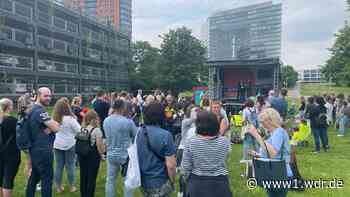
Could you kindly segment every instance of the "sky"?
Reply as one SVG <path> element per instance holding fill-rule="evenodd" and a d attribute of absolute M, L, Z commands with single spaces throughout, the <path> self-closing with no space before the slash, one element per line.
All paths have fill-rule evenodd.
<path fill-rule="evenodd" d="M 350 13 L 346 13 L 346 4 L 345 0 L 275 0 L 275 2 L 283 2 L 282 32 L 282 61 L 286 64 L 292 65 L 298 70 L 306 68 L 314 68 L 325 63 L 330 54 L 327 49 L 331 47 L 334 42 L 334 35 L 340 28 L 344 26 L 344 20 L 348 17 L 350 20 Z M 159 47 L 161 42 L 160 35 L 178 27 L 185 26 L 192 29 L 194 36 L 200 38 L 201 29 L 207 18 L 216 11 L 238 7 L 268 1 L 266 0 L 133 0 L 133 41 L 141 40 L 148 41 L 155 47 Z"/>

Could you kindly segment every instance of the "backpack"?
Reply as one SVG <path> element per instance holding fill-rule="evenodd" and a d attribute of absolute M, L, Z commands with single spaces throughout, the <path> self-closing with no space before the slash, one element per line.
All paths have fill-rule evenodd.
<path fill-rule="evenodd" d="M 17 122 L 16 127 L 16 143 L 19 150 L 25 151 L 29 150 L 32 146 L 33 141 L 32 134 L 33 136 L 30 126 L 30 117 L 31 113 L 27 114 L 26 112 Z"/>
<path fill-rule="evenodd" d="M 321 113 L 317 116 L 316 121 L 316 122 L 319 128 L 327 128 L 328 126 L 327 117 L 326 113 Z"/>
<path fill-rule="evenodd" d="M 75 152 L 80 156 L 86 156 L 92 151 L 94 146 L 91 146 L 91 134 L 94 130 L 95 129 L 94 127 L 91 131 L 87 130 L 89 129 L 83 128 L 82 127 L 81 132 L 79 132 L 75 137 L 76 141 L 75 148 Z"/>

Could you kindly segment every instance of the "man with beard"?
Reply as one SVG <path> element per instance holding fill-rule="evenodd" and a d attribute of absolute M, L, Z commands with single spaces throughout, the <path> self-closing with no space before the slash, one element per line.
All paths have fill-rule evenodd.
<path fill-rule="evenodd" d="M 32 145 L 29 151 L 29 155 L 28 168 L 30 176 L 27 184 L 26 193 L 26 197 L 34 197 L 37 183 L 40 181 L 42 186 L 41 189 L 41 197 L 52 197 L 53 164 L 53 145 L 55 138 L 55 134 L 59 129 L 59 123 L 51 119 L 46 109 L 49 105 L 52 97 L 50 89 L 46 87 L 38 88 L 37 95 L 37 99 L 30 112 L 28 121 L 30 121 L 29 125 L 32 137 Z"/>

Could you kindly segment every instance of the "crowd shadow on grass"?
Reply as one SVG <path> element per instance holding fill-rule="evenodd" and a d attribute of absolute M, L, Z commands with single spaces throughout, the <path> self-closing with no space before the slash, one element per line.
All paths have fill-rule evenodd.
<path fill-rule="evenodd" d="M 324 180 L 330 180 L 336 178 L 344 181 L 344 189 L 309 189 L 304 192 L 288 192 L 288 197 L 350 197 L 350 170 L 350 146 L 349 142 L 350 138 L 349 131 L 344 138 L 337 137 L 332 127 L 328 130 L 331 149 L 328 153 L 322 152 L 317 155 L 311 153 L 314 145 L 312 137 L 308 138 L 310 143 L 308 147 L 297 147 L 297 157 L 300 173 L 305 179 L 312 180 L 319 180 L 320 178 Z M 242 151 L 242 145 L 232 145 L 232 149 L 227 164 L 230 174 L 230 183 L 233 196 L 238 197 L 260 197 L 267 196 L 264 190 L 260 188 L 249 190 L 246 185 L 246 178 L 240 176 L 245 169 L 243 165 L 239 163 Z M 24 172 L 24 168 L 26 160 L 26 156 L 22 154 L 22 162 L 16 180 L 14 192 L 14 197 L 21 197 L 25 196 L 25 192 L 26 178 Z M 96 193 L 96 197 L 105 197 L 106 163 L 102 162 L 97 181 Z M 66 192 L 61 194 L 54 194 L 54 196 L 61 197 L 80 197 L 79 192 L 73 193 Z M 119 175 L 116 188 L 117 196 L 122 196 L 122 181 Z M 141 197 L 142 195 L 139 189 L 134 192 L 134 197 Z M 77 186 L 79 186 L 79 171 L 78 167 L 76 172 L 77 182 Z M 65 175 L 63 183 L 67 183 Z M 173 197 L 178 196 L 174 192 Z M 179 188 L 177 184 L 176 188 Z"/>

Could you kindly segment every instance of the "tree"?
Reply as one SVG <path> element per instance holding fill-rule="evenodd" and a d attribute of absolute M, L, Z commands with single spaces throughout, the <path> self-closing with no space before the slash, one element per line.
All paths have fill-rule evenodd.
<path fill-rule="evenodd" d="M 333 46 L 329 49 L 331 52 L 331 56 L 329 60 L 327 60 L 326 65 L 322 67 L 322 72 L 328 82 L 329 81 L 331 80 L 337 84 L 343 84 L 350 85 L 350 27 L 347 23 L 344 28 L 342 28 L 336 35 L 335 33 L 336 39 L 336 40 Z"/>
<path fill-rule="evenodd" d="M 132 90 L 141 89 L 146 90 L 150 90 L 155 89 L 157 85 L 155 81 L 157 73 L 158 66 L 160 59 L 160 54 L 159 49 L 151 46 L 149 42 L 145 41 L 138 41 L 132 44 L 131 51 L 131 63 L 128 69 L 129 73 L 130 85 Z"/>
<path fill-rule="evenodd" d="M 288 65 L 282 67 L 282 81 L 288 88 L 293 87 L 294 87 L 298 79 L 298 74 L 294 69 L 292 66 Z"/>
<path fill-rule="evenodd" d="M 175 30 L 171 30 L 166 34 L 162 35 L 161 38 L 163 39 L 160 50 L 161 56 L 161 60 L 158 69 L 159 74 L 158 77 L 159 86 L 163 89 L 170 89 L 177 93 L 181 91 L 190 89 L 194 86 L 199 84 L 204 81 L 207 81 L 208 75 L 208 69 L 206 65 L 206 61 L 205 54 L 206 50 L 200 41 L 192 35 L 192 31 L 186 27 L 182 27 Z"/>

